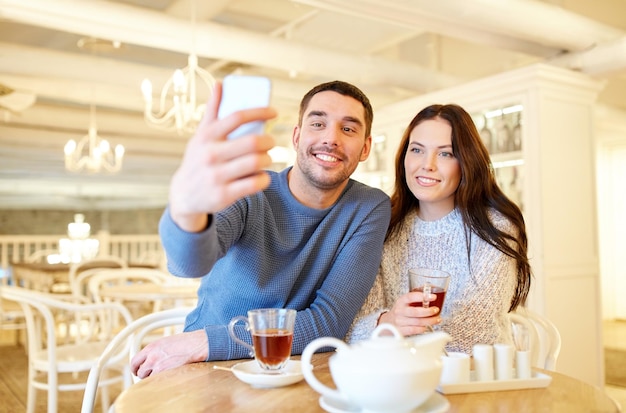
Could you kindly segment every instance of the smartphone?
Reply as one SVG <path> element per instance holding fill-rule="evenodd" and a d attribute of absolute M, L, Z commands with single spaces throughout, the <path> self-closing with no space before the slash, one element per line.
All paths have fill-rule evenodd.
<path fill-rule="evenodd" d="M 226 75 L 223 80 L 222 97 L 218 113 L 218 118 L 223 118 L 236 111 L 245 109 L 269 106 L 271 93 L 271 83 L 268 78 L 260 76 L 234 75 Z M 254 121 L 242 125 L 228 135 L 228 139 L 234 139 L 249 134 L 261 134 L 264 132 L 265 122 L 261 121 Z"/>

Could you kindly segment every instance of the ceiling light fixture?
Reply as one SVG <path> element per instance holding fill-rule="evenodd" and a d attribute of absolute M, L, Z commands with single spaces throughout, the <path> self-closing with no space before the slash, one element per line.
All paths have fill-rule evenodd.
<path fill-rule="evenodd" d="M 184 132 L 193 133 L 202 117 L 206 106 L 205 100 L 212 93 L 215 82 L 214 77 L 206 70 L 198 66 L 198 56 L 194 53 L 195 45 L 195 1 L 191 1 L 192 45 L 192 51 L 188 58 L 188 64 L 185 68 L 175 70 L 173 74 L 165 83 L 160 94 L 158 111 L 153 113 L 153 90 L 151 81 L 147 79 L 143 80 L 141 88 L 145 103 L 144 117 L 148 125 L 167 130 L 177 130 L 180 135 Z M 204 93 L 197 92 L 203 87 Z"/>
<path fill-rule="evenodd" d="M 79 172 L 84 171 L 88 173 L 97 173 L 102 171 L 112 173 L 120 171 L 122 166 L 125 149 L 122 145 L 118 144 L 113 151 L 108 141 L 98 136 L 95 115 L 95 108 L 93 103 L 90 108 L 90 124 L 88 132 L 78 143 L 72 139 L 67 142 L 64 148 L 66 169 L 72 172 Z"/>
<path fill-rule="evenodd" d="M 196 127 L 203 115 L 206 105 L 203 100 L 199 105 L 197 92 L 198 80 L 205 86 L 209 93 L 212 92 L 215 80 L 209 72 L 198 66 L 198 57 L 192 53 L 188 58 L 188 66 L 182 69 L 177 69 L 164 85 L 160 95 L 158 112 L 153 112 L 152 84 L 149 79 L 144 79 L 141 88 L 145 103 L 144 118 L 149 125 L 168 130 L 176 130 L 180 133 L 185 132 L 194 132 Z"/>

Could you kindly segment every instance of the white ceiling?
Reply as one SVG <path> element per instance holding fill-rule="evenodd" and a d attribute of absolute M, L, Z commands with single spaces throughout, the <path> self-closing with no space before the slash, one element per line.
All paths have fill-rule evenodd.
<path fill-rule="evenodd" d="M 198 0 L 192 24 L 192 8 L 188 0 L 0 0 L 0 83 L 16 91 L 0 99 L 0 107 L 12 107 L 14 111 L 0 109 L 0 208 L 65 209 L 73 210 L 162 207 L 167 200 L 169 179 L 181 159 L 187 136 L 157 130 L 144 123 L 140 81 L 149 77 L 157 93 L 175 68 L 183 68 L 192 49 L 200 58 L 200 64 L 219 79 L 232 71 L 269 76 L 273 82 L 273 104 L 281 114 L 271 131 L 287 146 L 301 96 L 316 83 L 336 79 L 348 80 L 362 88 L 370 97 L 375 109 L 402 99 L 537 62 L 545 62 L 582 71 L 607 82 L 599 101 L 626 111 L 626 0 L 533 1 L 529 0 Z M 99 136 L 127 147 L 123 170 L 116 175 L 85 175 L 64 171 L 63 148 L 69 138 L 79 139 L 87 133 L 90 105 L 95 104 Z M 79 49 L 77 43 L 86 37 L 122 42 L 120 50 L 105 46 Z M 31 106 L 28 97 L 37 98 Z"/>

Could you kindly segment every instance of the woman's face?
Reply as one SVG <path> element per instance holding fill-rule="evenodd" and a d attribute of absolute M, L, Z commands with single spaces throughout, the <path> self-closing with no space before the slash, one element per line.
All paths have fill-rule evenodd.
<path fill-rule="evenodd" d="M 439 118 L 423 121 L 412 130 L 409 137 L 408 147 L 404 162 L 407 184 L 410 190 L 419 201 L 419 217 L 425 220 L 436 220 L 446 215 L 454 209 L 455 194 L 461 179 L 461 169 L 458 159 L 454 156 L 452 148 L 452 128 L 446 120 Z"/>

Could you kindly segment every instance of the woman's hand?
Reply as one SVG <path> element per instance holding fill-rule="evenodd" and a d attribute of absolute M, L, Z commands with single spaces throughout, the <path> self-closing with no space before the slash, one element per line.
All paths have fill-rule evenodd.
<path fill-rule="evenodd" d="M 422 333 L 429 330 L 431 326 L 435 325 L 441 322 L 438 307 L 431 307 L 425 308 L 414 305 L 423 301 L 423 294 L 420 292 L 409 292 L 399 297 L 393 307 L 387 312 L 382 314 L 379 319 L 378 323 L 388 323 L 394 325 L 403 336 L 408 336 Z M 429 299 L 432 303 L 436 297 L 436 294 L 430 294 Z"/>

